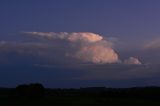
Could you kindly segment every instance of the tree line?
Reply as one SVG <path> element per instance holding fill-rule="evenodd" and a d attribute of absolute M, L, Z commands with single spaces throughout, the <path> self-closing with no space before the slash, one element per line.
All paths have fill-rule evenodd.
<path fill-rule="evenodd" d="M 1 88 L 0 91 L 0 96 L 4 95 L 7 96 L 17 97 L 24 98 L 35 98 L 52 97 L 70 96 L 75 97 L 90 97 L 107 98 L 141 98 L 148 99 L 146 98 L 153 99 L 160 99 L 160 87 L 142 87 L 124 88 L 115 88 L 97 87 L 93 87 L 74 89 L 54 89 L 44 88 L 43 84 L 35 83 L 34 84 L 30 84 L 26 85 L 27 84 L 18 85 L 16 88 L 10 89 Z"/>

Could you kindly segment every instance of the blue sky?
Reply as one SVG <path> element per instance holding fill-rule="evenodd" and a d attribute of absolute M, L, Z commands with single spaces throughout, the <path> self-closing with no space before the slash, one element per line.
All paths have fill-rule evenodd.
<path fill-rule="evenodd" d="M 0 5 L 0 68 L 4 71 L 0 71 L 1 80 L 0 81 L 0 86 L 15 86 L 21 83 L 39 82 L 49 87 L 64 87 L 97 86 L 107 86 L 107 85 L 115 87 L 132 86 L 136 86 L 136 84 L 132 82 L 137 82 L 137 86 L 154 84 L 155 85 L 159 85 L 158 83 L 160 74 L 158 70 L 160 69 L 159 65 L 160 59 L 159 60 L 160 44 L 160 12 L 160 0 L 37 0 L 33 1 L 19 0 L 1 0 Z"/>

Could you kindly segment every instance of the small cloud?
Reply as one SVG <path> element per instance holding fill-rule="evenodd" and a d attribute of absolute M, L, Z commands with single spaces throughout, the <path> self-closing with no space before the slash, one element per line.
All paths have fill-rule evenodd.
<path fill-rule="evenodd" d="M 124 60 L 124 64 L 133 64 L 138 65 L 142 64 L 139 60 L 139 59 L 134 57 L 130 57 L 129 59 Z"/>

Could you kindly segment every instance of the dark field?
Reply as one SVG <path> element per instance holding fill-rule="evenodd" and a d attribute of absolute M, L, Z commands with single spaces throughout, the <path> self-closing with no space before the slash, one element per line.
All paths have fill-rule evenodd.
<path fill-rule="evenodd" d="M 156 100 L 152 100 L 136 99 L 118 98 L 109 98 L 111 99 L 103 98 L 99 98 L 77 97 L 45 97 L 47 98 L 35 99 L 20 99 L 12 98 L 1 98 L 0 101 L 0 106 L 160 106 L 160 101 Z"/>
<path fill-rule="evenodd" d="M 1 88 L 0 91 L 0 106 L 160 106 L 160 88 L 158 87 L 153 87 L 133 88 L 119 88 L 121 89 L 116 88 L 94 87 L 89 88 L 71 89 L 47 89 L 41 88 L 42 86 L 39 88 L 33 84 L 32 86 L 18 86 L 20 87 L 10 89 L 6 88 Z"/>

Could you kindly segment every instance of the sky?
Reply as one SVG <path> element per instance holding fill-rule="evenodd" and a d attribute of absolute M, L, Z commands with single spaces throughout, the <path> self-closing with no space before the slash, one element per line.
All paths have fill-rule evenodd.
<path fill-rule="evenodd" d="M 98 86 L 113 87 L 122 87 L 145 86 L 160 86 L 160 65 L 159 67 L 160 59 L 160 12 L 160 0 L 36 0 L 32 1 L 22 0 L 1 0 L 0 3 L 0 87 L 15 87 L 19 84 L 30 83 L 42 83 L 45 87 L 58 88 L 73 88 Z"/>

